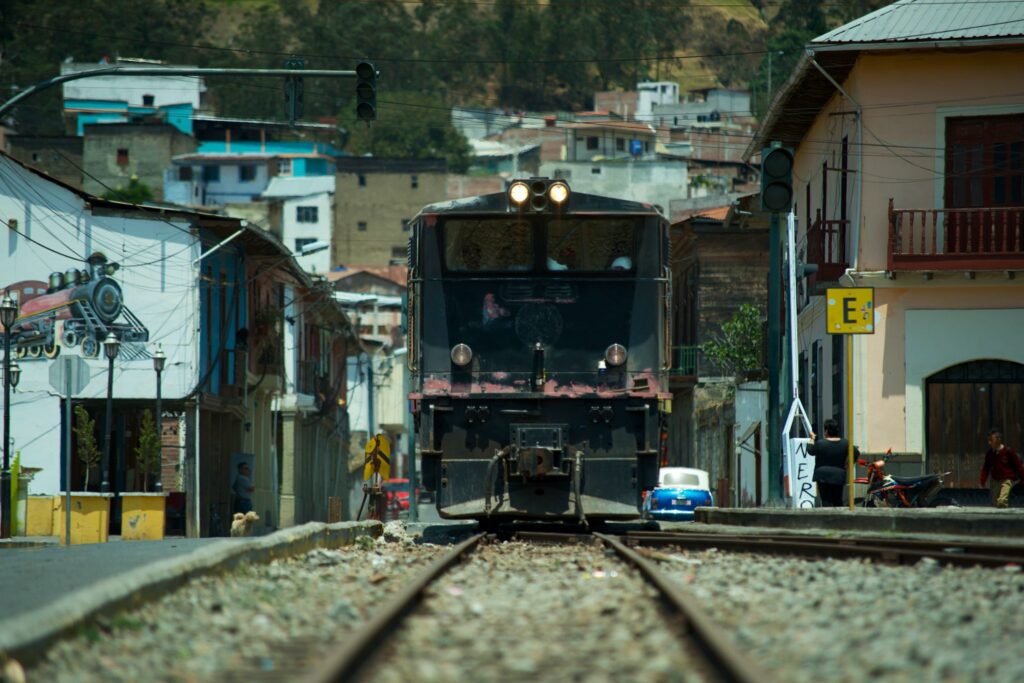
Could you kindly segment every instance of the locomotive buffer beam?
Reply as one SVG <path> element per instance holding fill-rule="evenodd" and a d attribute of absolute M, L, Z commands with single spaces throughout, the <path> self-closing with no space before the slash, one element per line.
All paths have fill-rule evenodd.
<path fill-rule="evenodd" d="M 511 440 L 515 456 L 514 461 L 516 472 L 526 480 L 555 475 L 567 475 L 563 468 L 564 438 L 569 425 L 555 424 L 531 424 L 511 424 Z"/>

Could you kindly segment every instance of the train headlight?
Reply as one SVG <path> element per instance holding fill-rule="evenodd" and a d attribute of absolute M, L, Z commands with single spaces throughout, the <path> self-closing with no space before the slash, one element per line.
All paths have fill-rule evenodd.
<path fill-rule="evenodd" d="M 553 202 L 560 205 L 566 201 L 569 195 L 569 188 L 563 183 L 555 183 L 550 186 L 548 193 L 551 200 Z"/>
<path fill-rule="evenodd" d="M 525 182 L 514 182 L 509 189 L 509 197 L 513 203 L 520 205 L 528 199 L 530 192 L 529 188 Z"/>
<path fill-rule="evenodd" d="M 605 352 L 605 361 L 610 366 L 619 366 L 625 363 L 627 358 L 627 351 L 625 347 L 616 343 L 609 346 Z"/>
<path fill-rule="evenodd" d="M 466 366 L 472 361 L 473 353 L 470 347 L 462 342 L 452 347 L 451 354 L 451 359 L 454 364 L 461 367 Z"/>

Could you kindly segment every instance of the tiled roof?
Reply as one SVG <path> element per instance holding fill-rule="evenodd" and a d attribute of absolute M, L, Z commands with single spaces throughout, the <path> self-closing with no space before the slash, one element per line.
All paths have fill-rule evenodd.
<path fill-rule="evenodd" d="M 860 43 L 903 42 L 997 38 L 1024 36 L 1024 3 L 1019 0 L 900 0 L 837 28 L 814 39 L 811 45 Z"/>

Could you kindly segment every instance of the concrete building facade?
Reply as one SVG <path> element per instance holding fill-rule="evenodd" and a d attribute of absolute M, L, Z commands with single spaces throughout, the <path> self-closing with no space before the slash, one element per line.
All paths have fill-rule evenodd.
<path fill-rule="evenodd" d="M 405 261 L 409 233 L 408 222 L 427 204 L 447 198 L 446 162 L 442 159 L 427 159 L 423 160 L 358 158 L 338 158 L 337 168 L 334 235 L 331 258 L 332 266 L 353 263 L 372 265 L 386 265 L 394 259 Z"/>
<path fill-rule="evenodd" d="M 100 196 L 112 189 L 127 186 L 133 176 L 152 191 L 154 199 L 164 200 L 164 173 L 175 156 L 191 153 L 195 150 L 195 140 L 167 123 L 155 120 L 132 123 L 109 123 L 86 125 L 82 144 L 82 164 L 83 172 L 82 187 L 85 192 Z"/>

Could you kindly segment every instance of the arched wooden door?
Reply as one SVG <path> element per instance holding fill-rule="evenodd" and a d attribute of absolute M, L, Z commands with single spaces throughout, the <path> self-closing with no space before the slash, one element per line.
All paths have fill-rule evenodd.
<path fill-rule="evenodd" d="M 926 468 L 928 472 L 953 472 L 946 483 L 947 487 L 964 488 L 977 488 L 980 470 L 987 447 L 987 431 L 993 427 L 1001 428 L 1005 442 L 1020 452 L 1024 446 L 1024 365 L 1003 360 L 976 360 L 953 366 L 927 378 L 927 452 Z"/>

